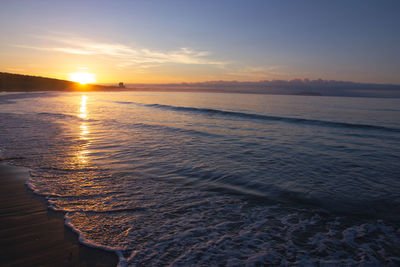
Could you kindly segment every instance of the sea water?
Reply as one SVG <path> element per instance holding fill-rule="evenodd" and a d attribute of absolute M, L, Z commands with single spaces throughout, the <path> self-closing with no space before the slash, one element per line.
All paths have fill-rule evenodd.
<path fill-rule="evenodd" d="M 29 167 L 31 177 L 27 184 L 34 192 L 45 196 L 51 209 L 65 212 L 65 223 L 79 234 L 81 243 L 117 252 L 121 265 L 171 265 L 175 266 L 204 265 L 256 266 L 261 264 L 274 265 L 400 265 L 400 99 L 388 99 L 298 96 L 154 92 L 86 92 L 66 93 L 42 92 L 38 93 L 0 93 L 0 149 L 3 156 L 16 164 Z"/>

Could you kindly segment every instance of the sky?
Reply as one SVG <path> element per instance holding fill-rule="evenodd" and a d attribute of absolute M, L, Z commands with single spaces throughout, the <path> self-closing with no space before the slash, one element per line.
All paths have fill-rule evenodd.
<path fill-rule="evenodd" d="M 94 74 L 98 83 L 149 83 L 194 82 L 222 80 L 252 81 L 301 78 L 338 80 L 362 82 L 400 84 L 400 1 L 381 0 L 295 1 L 234 1 L 203 0 L 183 1 L 133 1 L 85 1 L 1 0 L 0 5 L 0 71 L 67 79 L 71 73 L 82 72 Z"/>

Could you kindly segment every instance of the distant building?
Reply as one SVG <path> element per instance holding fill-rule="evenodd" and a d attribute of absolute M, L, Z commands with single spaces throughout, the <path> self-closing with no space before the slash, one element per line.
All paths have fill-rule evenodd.
<path fill-rule="evenodd" d="M 125 86 L 123 82 L 119 82 L 119 88 L 125 88 Z"/>

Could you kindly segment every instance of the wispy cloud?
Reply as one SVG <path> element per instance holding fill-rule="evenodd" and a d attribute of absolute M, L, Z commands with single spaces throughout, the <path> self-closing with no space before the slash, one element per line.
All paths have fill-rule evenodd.
<path fill-rule="evenodd" d="M 199 65 L 204 65 L 208 78 L 212 77 L 216 79 L 255 80 L 280 79 L 285 79 L 289 77 L 291 73 L 286 72 L 284 66 L 269 65 L 262 65 L 254 66 L 232 60 L 228 61 L 220 60 L 215 59 L 215 55 L 208 51 L 201 51 L 187 47 L 180 47 L 170 50 L 158 50 L 115 42 L 103 42 L 74 35 L 56 33 L 47 35 L 33 36 L 36 40 L 35 44 L 23 45 L 14 45 L 20 48 L 66 54 L 104 59 L 107 64 L 113 64 L 112 66 L 118 69 L 134 69 L 135 73 L 152 73 L 161 69 L 163 65 L 168 64 Z"/>
<path fill-rule="evenodd" d="M 109 57 L 117 60 L 117 66 L 121 67 L 125 67 L 133 65 L 141 65 L 145 67 L 168 63 L 189 64 L 198 64 L 222 66 L 228 63 L 227 62 L 210 59 L 210 52 L 206 51 L 198 51 L 194 49 L 185 47 L 178 48 L 170 51 L 154 50 L 146 48 L 138 48 L 119 43 L 107 43 L 78 37 L 64 36 L 55 36 L 35 36 L 39 39 L 44 39 L 48 43 L 52 43 L 52 45 L 41 46 L 41 45 L 34 46 L 20 45 L 15 45 L 20 48 L 31 49 L 44 51 L 57 52 L 79 55 L 83 55 L 92 56 L 92 55 Z"/>

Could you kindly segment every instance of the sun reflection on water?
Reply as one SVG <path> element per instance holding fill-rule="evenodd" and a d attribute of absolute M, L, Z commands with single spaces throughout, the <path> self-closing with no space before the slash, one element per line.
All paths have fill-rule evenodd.
<path fill-rule="evenodd" d="M 87 164 L 87 158 L 88 150 L 86 149 L 89 144 L 89 142 L 85 142 L 82 146 L 80 146 L 76 157 L 77 159 L 80 164 Z M 88 97 L 86 95 L 82 95 L 80 102 L 80 105 L 79 112 L 78 116 L 83 119 L 88 119 L 88 115 L 87 104 Z M 84 121 L 80 123 L 80 133 L 79 131 L 80 140 L 84 140 L 87 141 L 89 140 L 88 136 L 90 133 L 88 122 Z"/>
<path fill-rule="evenodd" d="M 87 135 L 91 132 L 89 132 L 88 124 L 87 126 L 86 122 L 83 122 L 80 126 L 80 135 L 81 139 L 86 140 L 88 139 Z"/>
<path fill-rule="evenodd" d="M 79 152 L 78 150 L 77 156 L 77 160 L 78 158 L 79 163 L 84 164 L 88 163 L 87 162 L 87 156 L 88 150 L 80 150 Z"/>
<path fill-rule="evenodd" d="M 85 119 L 87 119 L 87 105 L 86 107 L 88 97 L 86 95 L 82 95 L 80 103 L 80 112 L 79 117 Z"/>

